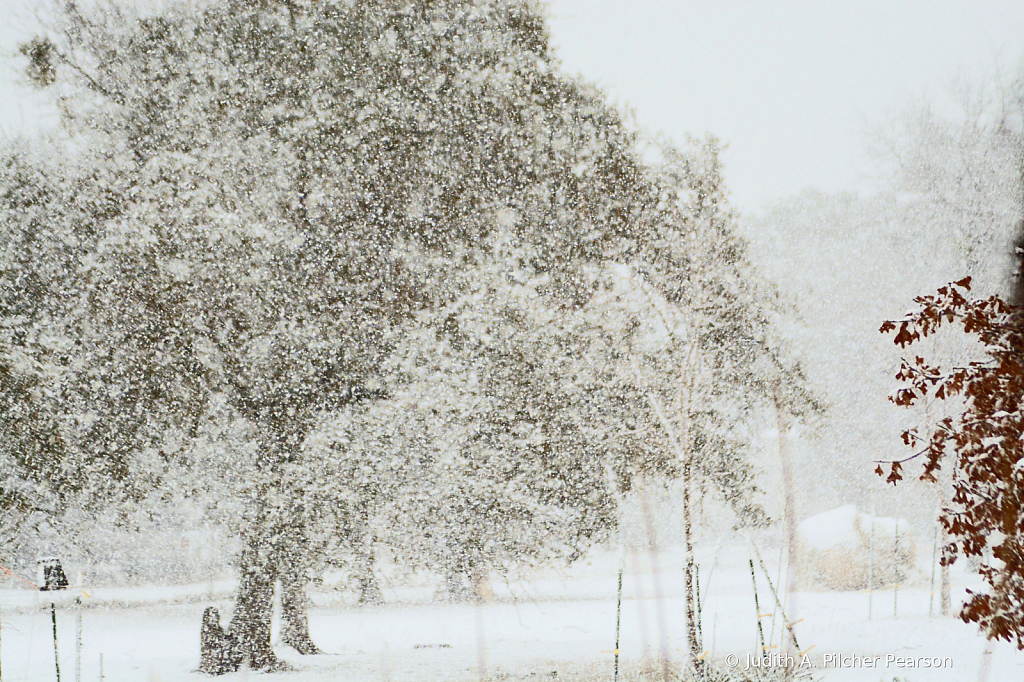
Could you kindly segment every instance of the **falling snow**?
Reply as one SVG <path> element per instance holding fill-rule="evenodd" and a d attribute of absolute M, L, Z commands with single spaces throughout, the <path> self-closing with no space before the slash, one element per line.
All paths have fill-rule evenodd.
<path fill-rule="evenodd" d="M 171 680 L 261 670 L 307 679 L 583 679 L 877 679 L 860 667 L 830 666 L 828 655 L 952 657 L 949 670 L 885 670 L 886 678 L 942 680 L 1020 675 L 1024 659 L 950 616 L 998 559 L 982 555 L 939 568 L 938 506 L 970 502 L 950 497 L 951 480 L 887 490 L 873 464 L 902 457 L 898 434 L 912 418 L 887 407 L 899 355 L 876 330 L 930 287 L 971 273 L 986 294 L 1006 290 L 1020 217 L 1021 78 L 1007 84 L 997 105 L 976 92 L 956 122 L 928 112 L 892 128 L 886 158 L 898 169 L 873 198 L 805 192 L 748 219 L 731 207 L 722 143 L 712 135 L 675 141 L 649 135 L 596 87 L 562 70 L 540 7 L 527 0 L 59 3 L 10 62 L 60 113 L 59 129 L 4 143 L 0 153 L 0 667 L 12 679 L 86 678 Z M 758 651 L 797 658 L 788 670 L 743 670 Z M 937 339 L 933 351 L 960 363 L 977 357 L 957 339 Z M 925 422 L 960 405 L 929 406 Z"/>

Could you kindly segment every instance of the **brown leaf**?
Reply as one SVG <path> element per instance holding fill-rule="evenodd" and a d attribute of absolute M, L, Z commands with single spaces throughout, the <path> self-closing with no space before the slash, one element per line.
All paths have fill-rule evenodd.
<path fill-rule="evenodd" d="M 910 344 L 913 340 L 913 335 L 909 332 L 907 323 L 903 322 L 900 327 L 899 331 L 894 339 L 894 343 L 903 347 Z"/>

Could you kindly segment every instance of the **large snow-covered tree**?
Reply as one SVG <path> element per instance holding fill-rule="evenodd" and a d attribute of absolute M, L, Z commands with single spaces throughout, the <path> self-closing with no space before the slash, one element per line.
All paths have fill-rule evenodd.
<path fill-rule="evenodd" d="M 713 484 L 742 516 L 750 516 L 750 471 L 727 424 L 742 419 L 753 401 L 792 383 L 768 338 L 727 205 L 714 145 L 690 155 L 670 151 L 664 168 L 646 173 L 634 140 L 600 92 L 558 72 L 539 9 L 532 2 L 238 2 L 166 5 L 152 11 L 60 5 L 49 36 L 26 45 L 30 76 L 55 93 L 70 140 L 65 172 L 73 181 L 45 212 L 76 210 L 87 219 L 67 223 L 76 244 L 66 391 L 83 426 L 74 432 L 76 447 L 115 453 L 125 485 L 96 499 L 182 494 L 198 497 L 241 539 L 241 583 L 231 626 L 253 668 L 274 666 L 269 627 L 276 581 L 281 584 L 285 641 L 303 652 L 316 652 L 304 615 L 308 571 L 340 551 L 362 552 L 363 570 L 372 559 L 373 518 L 390 519 L 388 540 L 407 558 L 471 580 L 521 560 L 573 559 L 614 524 L 614 499 L 641 478 L 697 470 L 685 485 Z M 597 295 L 624 267 L 648 302 L 642 315 Z M 635 343 L 637 323 L 669 334 L 659 353 Z M 621 329 L 609 316 L 633 319 Z M 670 401 L 679 411 L 658 414 Z"/>
<path fill-rule="evenodd" d="M 93 12 L 66 4 L 55 19 L 55 33 L 25 51 L 39 83 L 54 88 L 84 168 L 98 176 L 94 195 L 107 197 L 81 260 L 89 324 L 82 331 L 81 392 L 95 391 L 94 422 L 105 437 L 135 451 L 130 469 L 139 486 L 158 490 L 171 468 L 194 471 L 196 489 L 218 488 L 243 504 L 234 524 L 243 541 L 242 584 L 232 624 L 255 668 L 273 665 L 269 628 L 273 583 L 280 578 L 288 607 L 286 639 L 303 651 L 316 650 L 305 631 L 303 597 L 311 510 L 300 489 L 316 466 L 300 446 L 321 412 L 376 393 L 370 390 L 399 330 L 417 310 L 444 303 L 459 292 L 425 285 L 414 255 L 432 253 L 431 266 L 458 270 L 465 251 L 478 248 L 497 211 L 514 212 L 516 238 L 530 245 L 530 267 L 548 276 L 547 288 L 564 299 L 585 296 L 575 264 L 600 257 L 605 243 L 629 232 L 638 176 L 627 133 L 597 92 L 558 74 L 537 9 L 528 3 L 236 3 L 170 6 L 153 15 L 112 8 Z M 241 461 L 229 471 L 197 466 L 196 441 L 207 444 L 228 442 Z"/>

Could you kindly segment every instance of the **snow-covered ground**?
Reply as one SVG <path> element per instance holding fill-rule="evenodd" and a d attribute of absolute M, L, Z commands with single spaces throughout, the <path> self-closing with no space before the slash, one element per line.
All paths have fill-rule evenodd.
<path fill-rule="evenodd" d="M 601 552 L 565 571 L 543 571 L 518 584 L 493 584 L 495 599 L 480 606 L 433 603 L 430 585 L 385 589 L 389 606 L 356 608 L 332 593 L 315 593 L 310 618 L 313 637 L 328 654 L 304 658 L 285 646 L 276 651 L 296 669 L 279 675 L 281 679 L 297 682 L 329 680 L 376 681 L 505 678 L 610 679 L 612 675 L 619 553 Z M 868 592 L 797 592 L 791 603 L 799 644 L 814 665 L 814 678 L 837 682 L 860 680 L 982 681 L 985 641 L 971 625 L 929 614 L 929 573 L 923 566 L 916 579 L 894 594 L 892 587 L 870 594 L 873 618 L 868 619 Z M 200 614 L 206 605 L 217 604 L 225 618 L 230 609 L 230 584 L 91 590 L 82 610 L 82 680 L 99 680 L 102 654 L 104 680 L 198 680 Z M 657 555 L 655 572 L 649 554 L 626 555 L 621 643 L 623 669 L 631 674 L 647 663 L 660 670 L 663 653 L 676 665 L 684 661 L 685 635 L 681 552 L 674 548 Z M 710 656 L 724 666 L 732 654 L 741 669 L 757 648 L 757 634 L 747 546 L 700 547 L 700 578 L 706 594 L 703 612 L 703 637 Z M 55 680 L 51 614 L 43 594 L 9 589 L 0 593 L 2 627 L 0 658 L 4 682 Z M 71 590 L 60 598 L 56 613 L 62 680 L 75 680 L 76 611 Z M 1024 654 L 1001 642 L 990 647 L 988 681 L 1024 680 Z M 826 656 L 834 654 L 880 657 L 874 668 L 826 666 Z M 946 668 L 903 669 L 885 657 L 950 659 Z M 777 613 L 766 579 L 758 572 L 758 595 L 762 613 Z M 954 604 L 978 581 L 964 571 L 954 571 Z M 763 617 L 764 637 L 779 644 L 781 620 Z M 762 549 L 773 582 L 778 579 L 778 548 Z M 222 679 L 244 679 L 254 673 L 243 671 Z"/>

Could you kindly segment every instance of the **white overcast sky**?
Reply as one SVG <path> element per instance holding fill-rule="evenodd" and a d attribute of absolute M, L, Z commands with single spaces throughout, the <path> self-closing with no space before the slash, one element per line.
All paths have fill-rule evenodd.
<path fill-rule="evenodd" d="M 566 69 L 601 84 L 617 103 L 632 106 L 642 127 L 678 138 L 712 132 L 728 143 L 726 176 L 736 204 L 747 212 L 812 185 L 826 190 L 869 189 L 864 152 L 866 131 L 921 95 L 939 96 L 958 74 L 974 78 L 1016 65 L 1024 54 L 1024 0 L 831 0 L 766 2 L 718 0 L 550 0 L 549 9 L 554 41 Z M 7 135 L 34 128 L 49 118 L 40 112 L 34 96 L 16 85 L 16 74 L 7 66 L 0 70 L 0 127 Z M 8 56 L 31 31 L 31 2 L 0 0 L 0 48 Z"/>

